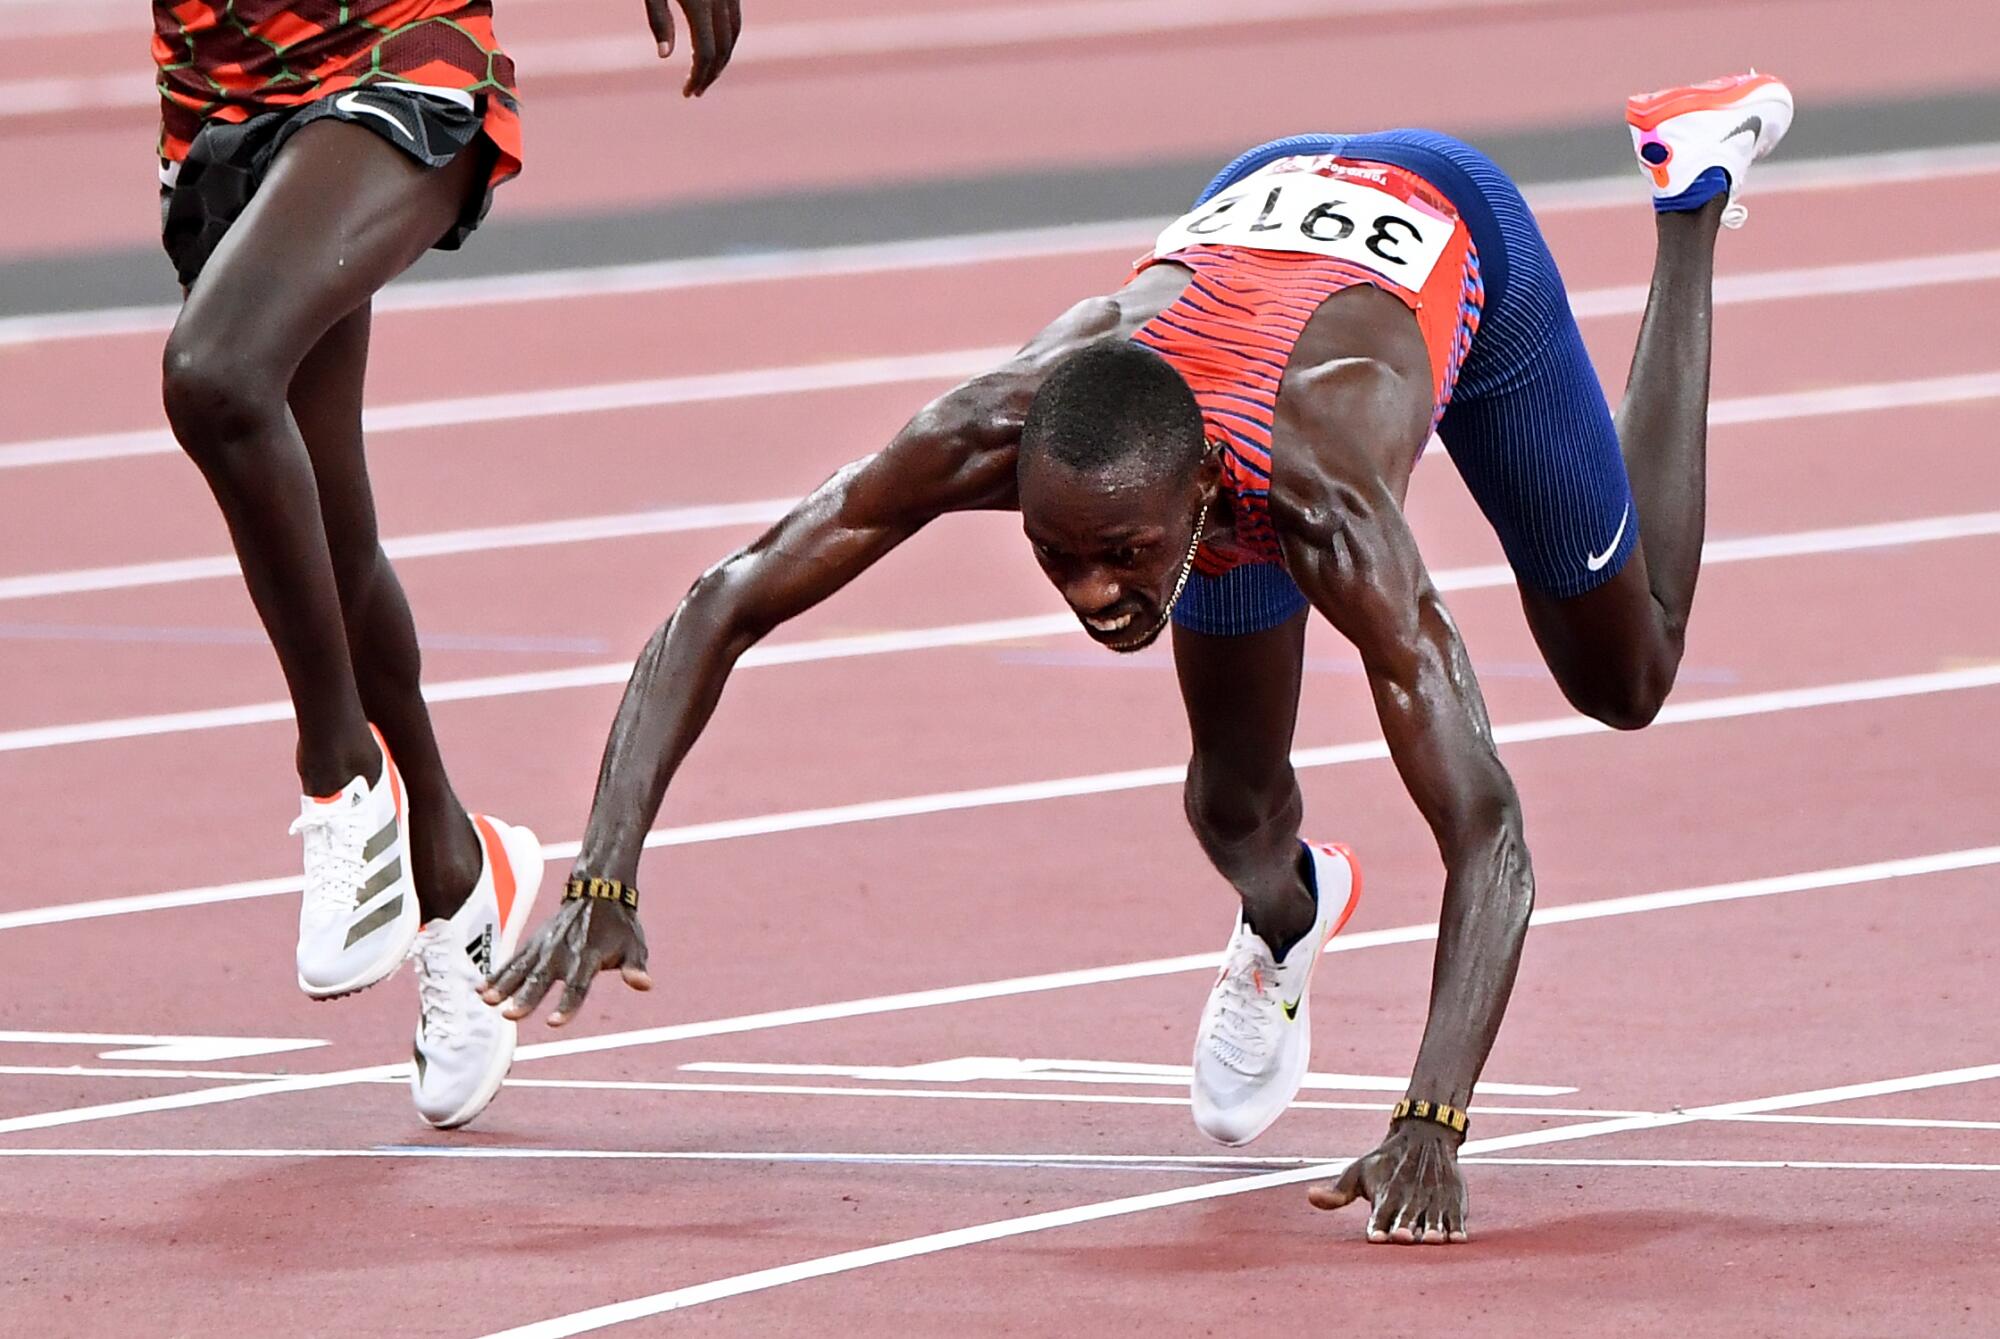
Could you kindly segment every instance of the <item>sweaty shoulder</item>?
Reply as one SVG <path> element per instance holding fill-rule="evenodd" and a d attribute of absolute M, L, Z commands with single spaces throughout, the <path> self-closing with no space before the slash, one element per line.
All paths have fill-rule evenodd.
<path fill-rule="evenodd" d="M 1130 322 L 1117 297 L 1098 297 L 1081 301 L 1043 329 L 1013 357 L 994 370 L 968 380 L 927 405 L 877 459 L 890 468 L 899 485 L 933 495 L 949 509 L 1011 507 L 1018 438 L 1031 403 L 1049 371 L 1071 353 L 1095 341 L 1119 335 Z"/>
<path fill-rule="evenodd" d="M 1277 417 L 1278 447 L 1274 449 L 1270 503 L 1272 518 L 1280 529 L 1322 543 L 1343 527 L 1345 519 L 1383 496 L 1401 497 L 1428 433 L 1428 404 L 1422 380 L 1374 358 L 1340 358 L 1288 369 Z"/>

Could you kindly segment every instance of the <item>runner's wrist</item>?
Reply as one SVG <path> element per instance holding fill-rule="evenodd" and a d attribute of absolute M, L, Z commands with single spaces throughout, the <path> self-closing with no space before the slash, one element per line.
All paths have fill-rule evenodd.
<path fill-rule="evenodd" d="M 1417 1098 L 1405 1098 L 1392 1109 L 1390 1120 L 1390 1132 L 1430 1136 L 1443 1139 L 1455 1148 L 1466 1139 L 1469 1128 L 1469 1118 L 1463 1106 Z"/>
<path fill-rule="evenodd" d="M 636 916 L 639 903 L 639 890 L 635 884 L 622 880 L 574 873 L 566 883 L 562 898 L 564 902 L 584 902 L 599 905 L 613 905 L 621 907 Z"/>

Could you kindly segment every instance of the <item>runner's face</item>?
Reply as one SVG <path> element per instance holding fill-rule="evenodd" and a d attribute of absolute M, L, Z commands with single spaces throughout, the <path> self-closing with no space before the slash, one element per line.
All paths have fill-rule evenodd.
<path fill-rule="evenodd" d="M 1025 532 L 1042 569 L 1098 644 L 1121 653 L 1136 652 L 1153 643 L 1165 631 L 1172 602 L 1190 556 L 1197 516 L 1216 488 L 1214 471 L 1205 464 L 1188 478 L 1141 478 L 1126 470 L 1100 474 L 1074 471 L 1044 458 L 1024 462 L 1019 479 L 1019 498 Z"/>

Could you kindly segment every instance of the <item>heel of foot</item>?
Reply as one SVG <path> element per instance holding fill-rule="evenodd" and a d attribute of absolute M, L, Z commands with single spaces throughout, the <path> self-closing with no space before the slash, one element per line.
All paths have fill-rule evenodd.
<path fill-rule="evenodd" d="M 1719 166 L 1706 169 L 1684 190 L 1673 196 L 1655 198 L 1653 203 L 1657 213 L 1696 212 L 1719 197 L 1726 197 L 1731 188 L 1731 179 L 1728 172 Z"/>

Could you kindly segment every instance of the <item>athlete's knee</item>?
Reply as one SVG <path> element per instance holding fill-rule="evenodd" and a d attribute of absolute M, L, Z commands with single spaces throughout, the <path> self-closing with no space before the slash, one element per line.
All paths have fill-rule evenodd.
<path fill-rule="evenodd" d="M 1671 692 L 1677 674 L 1679 655 L 1661 650 L 1609 674 L 1594 675 L 1585 683 L 1563 685 L 1567 696 L 1577 709 L 1613 729 L 1632 731 L 1645 728 L 1656 719 Z"/>
<path fill-rule="evenodd" d="M 1295 827 L 1300 801 L 1295 776 L 1288 765 L 1266 778 L 1247 778 L 1235 772 L 1205 764 L 1199 753 L 1190 763 L 1184 790 L 1184 809 L 1189 825 L 1200 843 L 1211 855 L 1240 848 L 1289 818 Z"/>
<path fill-rule="evenodd" d="M 200 464 L 227 466 L 234 451 L 262 436 L 285 412 L 286 380 L 253 349 L 218 332 L 184 321 L 169 337 L 163 359 L 163 403 L 169 421 L 184 449 Z"/>

